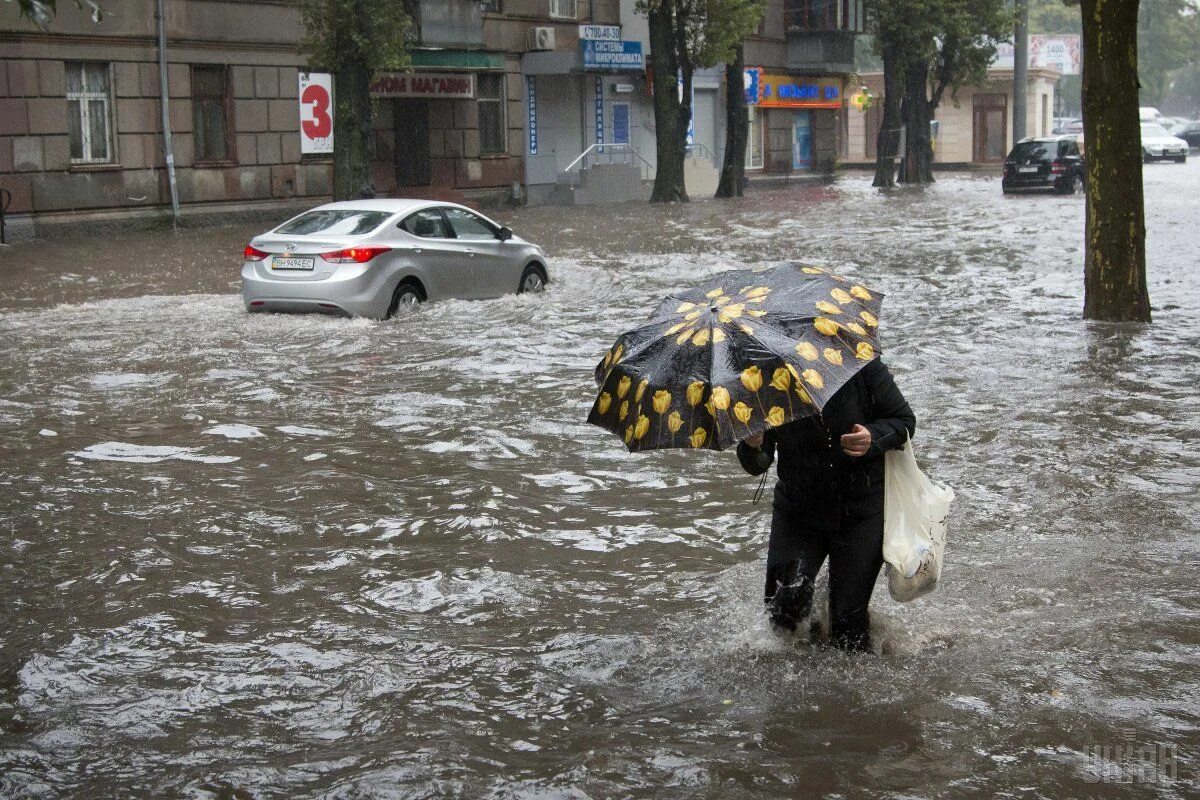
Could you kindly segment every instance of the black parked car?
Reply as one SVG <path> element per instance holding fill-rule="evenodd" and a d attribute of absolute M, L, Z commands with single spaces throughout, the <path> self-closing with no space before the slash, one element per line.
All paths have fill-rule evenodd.
<path fill-rule="evenodd" d="M 1189 122 L 1175 130 L 1174 135 L 1187 141 L 1190 148 L 1200 148 L 1200 122 Z"/>
<path fill-rule="evenodd" d="M 1084 159 L 1080 153 L 1076 135 L 1062 135 L 1049 137 L 1025 139 L 1017 143 L 1005 161 L 1002 188 L 1004 193 L 1032 190 L 1053 190 L 1067 195 L 1082 190 L 1085 179 Z"/>

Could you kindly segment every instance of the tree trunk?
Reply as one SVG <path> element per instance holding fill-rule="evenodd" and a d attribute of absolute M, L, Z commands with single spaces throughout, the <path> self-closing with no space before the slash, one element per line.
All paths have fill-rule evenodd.
<path fill-rule="evenodd" d="M 1082 94 L 1087 188 L 1085 248 L 1084 318 L 1109 321 L 1151 321 L 1151 310 L 1146 283 L 1144 207 L 1138 102 L 1137 34 L 1138 0 L 1082 0 Z"/>
<path fill-rule="evenodd" d="M 369 90 L 371 74 L 366 65 L 361 63 L 347 66 L 335 72 L 336 109 L 334 123 L 334 166 L 333 197 L 335 201 L 357 199 L 374 196 L 371 179 L 369 142 L 372 131 L 372 103 Z"/>
<path fill-rule="evenodd" d="M 904 72 L 904 94 L 901 106 L 901 112 L 905 128 L 905 154 L 900 178 L 903 182 L 913 184 L 933 183 L 932 166 L 932 148 L 931 133 L 932 109 L 928 97 L 929 63 L 924 60 L 919 60 L 908 65 Z"/>
<path fill-rule="evenodd" d="M 688 118 L 684 112 L 690 110 L 690 85 L 685 85 L 685 101 L 689 104 L 686 110 L 680 99 L 677 82 L 679 66 L 675 45 L 675 20 L 672 3 L 664 0 L 652 8 L 648 16 L 653 75 L 653 101 L 655 118 L 656 170 L 651 202 L 689 201 L 684 184 L 684 166 Z M 691 76 L 685 76 L 689 83 Z"/>
<path fill-rule="evenodd" d="M 742 197 L 749 123 L 744 84 L 744 47 L 740 43 L 735 50 L 733 61 L 725 66 L 727 119 L 725 149 L 720 181 L 715 194 L 717 198 Z"/>
<path fill-rule="evenodd" d="M 877 138 L 876 168 L 873 187 L 895 187 L 896 159 L 898 155 L 901 124 L 901 102 L 903 94 L 903 81 L 895 50 L 885 49 L 883 56 L 884 72 L 884 88 L 882 120 Z"/>

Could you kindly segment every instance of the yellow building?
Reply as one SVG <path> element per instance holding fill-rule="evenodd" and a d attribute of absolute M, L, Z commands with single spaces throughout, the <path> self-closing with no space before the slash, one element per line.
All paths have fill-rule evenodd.
<path fill-rule="evenodd" d="M 960 88 L 956 98 L 946 95 L 935 114 L 934 164 L 973 166 L 1002 163 L 1012 145 L 1013 74 L 1011 69 L 991 69 L 986 83 L 980 86 Z M 862 73 L 861 78 L 872 99 L 865 111 L 852 102 L 847 112 L 846 144 L 841 155 L 845 164 L 873 164 L 876 156 L 877 135 L 882 116 L 883 74 L 877 73 Z M 1059 77 L 1058 71 L 1032 68 L 1028 71 L 1026 126 L 1025 136 L 1050 136 L 1055 102 L 1055 85 Z"/>

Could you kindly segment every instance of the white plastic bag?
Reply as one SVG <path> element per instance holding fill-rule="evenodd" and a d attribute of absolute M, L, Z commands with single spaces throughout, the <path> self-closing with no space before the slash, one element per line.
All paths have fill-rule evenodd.
<path fill-rule="evenodd" d="M 946 535 L 947 520 L 954 493 L 950 487 L 930 480 L 918 467 L 910 439 L 901 450 L 888 450 L 885 455 L 885 498 L 883 556 L 887 566 L 889 592 L 896 601 L 907 602 L 932 591 L 940 578 Z"/>

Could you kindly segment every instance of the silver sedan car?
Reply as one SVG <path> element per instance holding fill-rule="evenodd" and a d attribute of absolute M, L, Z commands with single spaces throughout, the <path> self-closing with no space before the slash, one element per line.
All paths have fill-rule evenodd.
<path fill-rule="evenodd" d="M 456 204 L 424 200 L 383 199 L 330 203 L 303 213 L 267 233 L 255 237 L 245 249 L 242 270 L 242 295 L 247 311 L 320 311 L 383 319 L 404 308 L 413 308 L 425 301 L 446 298 L 490 298 L 512 293 L 541 291 L 548 281 L 547 263 L 542 249 L 471 209 Z"/>

